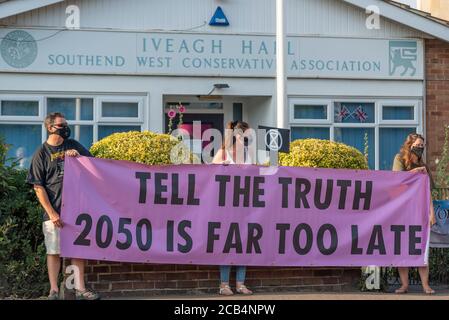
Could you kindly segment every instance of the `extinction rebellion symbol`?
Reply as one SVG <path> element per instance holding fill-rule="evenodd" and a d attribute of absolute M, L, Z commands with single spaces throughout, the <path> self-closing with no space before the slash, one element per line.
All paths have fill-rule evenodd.
<path fill-rule="evenodd" d="M 24 68 L 32 64 L 35 60 L 37 56 L 38 51 L 36 42 L 32 35 L 25 31 L 21 30 L 14 30 L 16 31 L 9 32 L 3 39 L 0 44 L 0 49 L 1 55 L 6 63 L 12 67 L 17 68 Z"/>

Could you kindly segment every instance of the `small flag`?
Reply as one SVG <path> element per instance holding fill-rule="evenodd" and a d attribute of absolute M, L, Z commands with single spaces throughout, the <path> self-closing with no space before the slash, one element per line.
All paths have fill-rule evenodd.
<path fill-rule="evenodd" d="M 360 106 L 353 112 L 355 113 L 355 117 L 361 122 L 365 122 L 368 118 L 368 117 L 367 113 L 363 110 L 362 106 Z"/>

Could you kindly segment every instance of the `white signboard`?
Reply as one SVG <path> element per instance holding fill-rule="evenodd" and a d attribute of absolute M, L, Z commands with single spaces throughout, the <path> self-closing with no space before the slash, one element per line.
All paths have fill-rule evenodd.
<path fill-rule="evenodd" d="M 109 32 L 69 30 L 58 31 L 52 30 L 21 29 L 19 30 L 3 28 L 0 32 L 0 71 L 15 72 L 69 73 L 84 74 L 128 74 L 190 76 L 271 77 L 275 77 L 275 36 L 167 33 Z M 288 76 L 294 78 L 419 79 L 423 79 L 423 45 L 421 40 L 406 40 L 288 37 Z"/>

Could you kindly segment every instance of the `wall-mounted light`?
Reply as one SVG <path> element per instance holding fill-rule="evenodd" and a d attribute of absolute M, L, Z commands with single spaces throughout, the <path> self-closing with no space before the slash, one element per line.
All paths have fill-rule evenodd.
<path fill-rule="evenodd" d="M 218 95 L 210 95 L 217 89 L 225 89 L 230 88 L 229 84 L 225 83 L 216 83 L 218 84 L 213 84 L 213 88 L 210 91 L 210 92 L 205 95 L 201 95 L 197 96 L 199 100 L 218 100 L 222 99 L 222 96 Z"/>
<path fill-rule="evenodd" d="M 216 83 L 218 84 L 214 84 L 212 90 L 206 95 L 210 95 L 214 90 L 219 89 L 226 89 L 231 87 L 226 83 Z"/>

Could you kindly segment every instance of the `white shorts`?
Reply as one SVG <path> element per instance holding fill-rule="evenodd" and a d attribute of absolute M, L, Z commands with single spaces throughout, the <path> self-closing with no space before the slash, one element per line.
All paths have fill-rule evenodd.
<path fill-rule="evenodd" d="M 56 227 L 52 221 L 48 219 L 48 221 L 43 222 L 43 230 L 45 241 L 46 250 L 48 255 L 59 255 L 60 253 L 60 228 Z"/>

